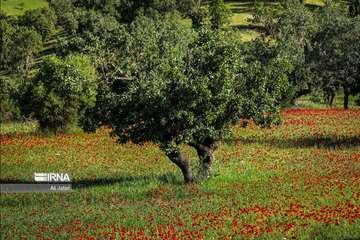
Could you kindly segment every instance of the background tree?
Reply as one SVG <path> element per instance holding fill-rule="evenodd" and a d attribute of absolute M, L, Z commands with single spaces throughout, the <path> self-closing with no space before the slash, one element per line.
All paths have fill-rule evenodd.
<path fill-rule="evenodd" d="M 284 101 L 294 103 L 295 99 L 312 92 L 316 85 L 314 81 L 314 75 L 310 69 L 308 62 L 311 61 L 309 52 L 312 47 L 312 39 L 318 28 L 317 19 L 314 13 L 297 0 L 287 1 L 280 4 L 276 7 L 266 7 L 262 4 L 257 4 L 256 7 L 253 21 L 264 26 L 263 38 L 270 38 L 276 41 L 284 54 L 288 57 L 294 66 L 294 69 L 289 76 L 289 80 L 291 85 L 288 92 L 284 95 Z"/>
<path fill-rule="evenodd" d="M 1 38 L 0 39 L 1 42 L 0 47 L 0 70 L 7 71 L 11 70 L 12 68 L 11 60 L 12 56 L 13 39 L 16 32 L 14 25 L 9 18 L 4 15 L 0 20 L 0 34 Z"/>
<path fill-rule="evenodd" d="M 56 15 L 57 20 L 56 24 L 59 26 L 63 27 L 66 32 L 70 35 L 74 34 L 76 31 L 78 27 L 78 22 L 76 13 L 75 8 L 73 5 L 73 1 L 69 0 L 50 0 L 49 2 L 49 6 L 53 9 Z"/>
<path fill-rule="evenodd" d="M 210 0 L 209 5 L 209 10 L 210 20 L 212 28 L 217 29 L 228 23 L 229 23 L 230 19 L 231 13 L 230 9 L 228 9 L 224 2 L 224 0 Z"/>
<path fill-rule="evenodd" d="M 49 0 L 49 4 L 50 8 L 52 8 L 55 12 L 58 17 L 61 17 L 61 15 L 74 10 L 74 6 L 73 3 L 77 1 L 67 0 Z"/>
<path fill-rule="evenodd" d="M 192 28 L 197 29 L 204 25 L 205 21 L 205 17 L 206 18 L 208 14 L 207 9 L 202 6 L 202 0 L 178 0 L 177 5 L 177 9 L 186 17 L 190 18 L 192 22 Z"/>
<path fill-rule="evenodd" d="M 88 107 L 93 107 L 96 99 L 96 92 L 97 86 L 95 70 L 88 57 L 81 55 L 70 55 L 63 59 L 53 56 L 49 56 L 44 60 L 38 73 L 31 86 L 31 97 L 30 102 L 35 117 L 39 122 L 40 128 L 44 131 L 57 133 L 66 130 L 70 125 L 76 124 Z"/>
<path fill-rule="evenodd" d="M 21 88 L 20 85 L 20 81 L 17 79 L 12 78 L 4 76 L 0 76 L 0 123 L 8 121 L 17 120 L 20 118 L 20 114 L 21 114 L 18 100 L 18 96 L 22 93 L 20 93 Z"/>
<path fill-rule="evenodd" d="M 6 71 L 6 73 L 11 74 L 20 74 L 25 79 L 29 78 L 31 68 L 34 62 L 36 56 L 40 50 L 42 46 L 42 40 L 41 35 L 37 33 L 34 29 L 17 25 L 16 19 L 9 17 L 5 17 L 0 20 L 1 45 L 0 48 L 0 70 Z"/>
<path fill-rule="evenodd" d="M 36 9 L 27 11 L 24 15 L 20 17 L 19 21 L 21 25 L 26 26 L 30 28 L 34 28 L 43 38 L 43 40 L 48 40 L 50 36 L 54 33 L 56 21 L 57 21 L 55 12 L 50 8 L 42 8 L 40 9 Z"/>
<path fill-rule="evenodd" d="M 318 19 L 320 27 L 313 39 L 312 61 L 311 64 L 312 69 L 316 74 L 318 81 L 318 85 L 322 86 L 326 95 L 334 95 L 340 87 L 343 89 L 344 97 L 344 108 L 348 109 L 349 96 L 352 94 L 356 94 L 357 85 L 359 80 L 360 66 L 360 48 L 359 44 L 360 40 L 360 22 L 358 18 L 350 18 L 339 9 L 332 5 L 327 5 L 320 14 Z"/>
<path fill-rule="evenodd" d="M 30 76 L 30 72 L 35 60 L 36 55 L 38 54 L 42 47 L 42 40 L 41 35 L 31 28 L 21 26 L 16 28 L 16 32 L 13 36 L 11 48 L 11 62 L 13 69 L 17 72 L 21 74 L 24 79 L 28 79 Z"/>

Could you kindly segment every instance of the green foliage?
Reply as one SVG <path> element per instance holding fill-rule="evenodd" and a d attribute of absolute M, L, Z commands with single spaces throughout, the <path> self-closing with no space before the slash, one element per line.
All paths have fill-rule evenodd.
<path fill-rule="evenodd" d="M 311 49 L 311 39 L 318 29 L 316 15 L 307 8 L 303 4 L 296 0 L 290 0 L 282 3 L 275 7 L 266 7 L 262 4 L 257 4 L 255 9 L 254 22 L 264 26 L 265 35 L 269 36 L 282 46 L 284 52 L 291 61 L 294 66 L 294 69 L 289 78 L 293 90 L 290 97 L 286 98 L 294 98 L 310 93 L 311 89 L 313 86 L 313 75 L 308 64 L 309 61 L 308 56 Z"/>
<path fill-rule="evenodd" d="M 73 5 L 73 1 L 71 0 L 49 0 L 49 6 L 54 10 L 58 17 L 62 16 L 61 15 L 71 11 L 73 11 L 74 6 Z"/>
<path fill-rule="evenodd" d="M 351 17 L 355 17 L 359 15 L 360 15 L 360 0 L 350 0 L 349 9 L 349 13 Z"/>
<path fill-rule="evenodd" d="M 0 70 L 6 70 L 11 69 L 12 64 L 11 63 L 12 54 L 13 40 L 14 35 L 16 31 L 15 27 L 13 25 L 8 18 L 4 15 L 3 15 L 0 20 L 0 33 L 1 37 L 0 42 L 1 40 L 0 49 Z"/>
<path fill-rule="evenodd" d="M 265 7 L 264 2 L 260 2 L 256 1 L 254 5 L 254 11 L 252 21 L 253 23 L 258 24 L 262 26 L 264 30 L 263 30 L 265 34 L 270 35 L 274 33 L 274 29 L 277 23 L 277 19 L 279 15 L 281 12 L 277 7 L 271 8 L 273 7 Z"/>
<path fill-rule="evenodd" d="M 202 7 L 201 2 L 202 4 L 202 1 L 196 0 L 178 0 L 177 3 L 177 10 L 181 12 L 184 16 L 190 18 L 192 22 L 192 28 L 197 29 L 204 25 L 205 21 L 206 16 L 207 18 L 208 13 L 206 8 Z"/>
<path fill-rule="evenodd" d="M 71 124 L 75 124 L 79 118 L 81 118 L 86 109 L 94 105 L 96 97 L 96 91 L 97 87 L 95 70 L 91 64 L 88 57 L 80 55 L 71 55 L 63 59 L 54 56 L 50 56 L 44 60 L 38 74 L 32 83 L 31 94 L 31 104 L 33 108 L 35 118 L 39 121 L 40 129 L 51 132 L 58 132 L 66 130 Z"/>
<path fill-rule="evenodd" d="M 57 23 L 58 25 L 63 27 L 66 32 L 70 35 L 74 34 L 78 28 L 78 21 L 75 13 L 75 9 L 71 0 L 52 0 L 48 2 L 50 6 L 55 12 L 57 17 Z"/>
<path fill-rule="evenodd" d="M 92 9 L 93 10 L 116 17 L 119 22 L 128 24 L 132 22 L 137 16 L 142 15 L 153 16 L 159 14 L 163 16 L 170 12 L 174 12 L 177 8 L 177 4 L 176 0 L 117 0 L 119 1 L 111 0 L 100 1 L 98 0 L 77 0 L 73 2 L 75 6 L 84 8 L 88 10 Z"/>
<path fill-rule="evenodd" d="M 225 6 L 224 0 L 211 0 L 209 4 L 209 12 L 211 24 L 213 29 L 218 29 L 224 25 L 230 22 L 230 18 L 231 12 L 226 5 Z"/>
<path fill-rule="evenodd" d="M 360 73 L 359 69 L 360 49 L 359 51 L 360 23 L 359 18 L 349 18 L 345 12 L 338 6 L 329 2 L 321 9 L 317 11 L 311 11 L 298 1 L 292 0 L 286 1 L 275 8 L 265 8 L 261 5 L 257 7 L 255 12 L 254 21 L 263 25 L 265 29 L 265 33 L 277 42 L 281 42 L 284 50 L 290 58 L 295 67 L 289 78 L 294 90 L 294 99 L 302 95 L 311 93 L 315 89 L 321 89 L 325 96 L 327 102 L 331 104 L 340 87 L 344 88 L 344 107 L 347 108 L 349 94 L 355 94 L 359 92 L 357 85 Z"/>
<path fill-rule="evenodd" d="M 39 52 L 42 46 L 41 36 L 35 31 L 26 27 L 21 27 L 17 28 L 17 32 L 14 36 L 12 50 L 11 59 L 12 65 L 18 69 L 15 69 L 25 77 L 23 78 L 28 78 L 29 76 L 30 69 L 34 63 L 35 57 Z"/>
<path fill-rule="evenodd" d="M 113 80 L 114 79 L 114 75 L 120 67 L 121 53 L 124 43 L 124 38 L 126 34 L 125 28 L 117 22 L 115 18 L 110 15 L 103 14 L 90 10 L 79 10 L 74 13 L 78 26 L 71 39 L 61 39 L 57 50 L 59 55 L 65 56 L 74 53 L 81 53 L 90 56 L 99 76 L 101 82 L 99 87 L 101 88 L 100 92 L 105 91 Z M 106 93 L 98 95 L 100 97 Z M 104 107 L 103 103 L 101 107 Z"/>
<path fill-rule="evenodd" d="M 118 7 L 119 11 L 118 12 L 121 17 L 120 22 L 130 23 L 134 21 L 136 17 L 144 14 L 151 17 L 158 13 L 163 16 L 170 12 L 174 11 L 177 7 L 176 4 L 176 0 L 138 0 L 132 1 L 126 0 L 122 0 Z"/>
<path fill-rule="evenodd" d="M 0 122 L 5 122 L 14 120 L 18 120 L 20 116 L 20 109 L 18 104 L 17 97 L 19 93 L 20 88 L 18 79 L 14 79 L 6 77 L 0 76 Z"/>
<path fill-rule="evenodd" d="M 55 12 L 52 9 L 48 8 L 42 8 L 40 9 L 30 10 L 26 12 L 24 16 L 21 16 L 19 20 L 22 25 L 30 28 L 34 28 L 38 33 L 40 33 L 43 38 L 43 40 L 47 40 L 54 33 L 56 21 L 57 21 Z"/>
<path fill-rule="evenodd" d="M 0 20 L 1 45 L 0 48 L 0 70 L 4 71 L 9 74 L 21 74 L 22 77 L 26 79 L 29 78 L 31 68 L 34 64 L 35 58 L 41 49 L 43 44 L 42 38 L 40 34 L 32 26 L 28 27 L 19 25 L 16 18 L 3 15 Z"/>
<path fill-rule="evenodd" d="M 59 24 L 66 30 L 69 35 L 76 33 L 79 24 L 77 19 L 73 12 L 68 12 L 64 14 L 63 14 L 59 20 L 60 21 Z"/>
<path fill-rule="evenodd" d="M 356 106 L 360 106 L 360 96 L 358 96 L 356 100 L 355 99 L 355 103 L 358 105 Z"/>
<path fill-rule="evenodd" d="M 247 107 L 243 110 L 246 117 L 251 118 L 258 124 L 263 126 L 267 126 L 279 123 L 280 119 L 278 113 L 280 104 L 282 103 L 284 95 L 289 93 L 289 76 L 294 70 L 294 65 L 292 57 L 289 53 L 288 49 L 284 47 L 281 42 L 277 43 L 262 39 L 258 39 L 248 44 L 250 48 L 246 50 L 246 61 L 247 65 L 244 74 L 244 78 L 246 81 L 242 92 L 247 100 L 244 105 Z"/>
<path fill-rule="evenodd" d="M 57 50 L 60 55 L 67 55 L 74 52 L 79 52 L 93 55 L 92 54 L 98 50 L 108 46 L 113 46 L 118 44 L 118 38 L 121 38 L 122 26 L 117 22 L 115 18 L 109 15 L 105 15 L 95 11 L 91 10 L 78 10 L 73 13 L 69 13 L 69 20 L 66 27 L 67 31 L 72 33 L 72 37 L 68 39 L 61 39 L 60 43 Z"/>
<path fill-rule="evenodd" d="M 14 73 L 20 73 L 23 78 L 28 78 L 30 73 L 31 68 L 34 62 L 36 56 L 39 52 L 42 46 L 42 39 L 40 35 L 34 30 L 30 28 L 19 26 L 14 25 L 6 20 L 0 20 L 1 24 L 1 31 L 3 35 L 2 41 L 1 52 L 1 58 L 0 62 L 2 63 L 1 69 L 7 71 Z"/>
<path fill-rule="evenodd" d="M 358 18 L 349 18 L 344 12 L 329 3 L 321 12 L 318 19 L 320 27 L 313 39 L 311 55 L 311 65 L 313 72 L 315 72 L 318 80 L 317 85 L 321 86 L 325 93 L 326 94 L 335 94 L 341 86 L 344 90 L 345 97 L 344 102 L 344 107 L 347 108 L 347 97 L 350 94 L 355 94 L 359 92 L 358 83 L 359 85 L 360 67 L 360 22 Z"/>

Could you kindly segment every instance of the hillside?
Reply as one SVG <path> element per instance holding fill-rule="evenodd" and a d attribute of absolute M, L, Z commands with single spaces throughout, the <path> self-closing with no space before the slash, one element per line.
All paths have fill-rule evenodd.
<path fill-rule="evenodd" d="M 9 15 L 21 15 L 25 13 L 28 10 L 39 8 L 46 7 L 48 6 L 48 2 L 45 0 L 0 0 L 0 7 L 2 11 Z"/>

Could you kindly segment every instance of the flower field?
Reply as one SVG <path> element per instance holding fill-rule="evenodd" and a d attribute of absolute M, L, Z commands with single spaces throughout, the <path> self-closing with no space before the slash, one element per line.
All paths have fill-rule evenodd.
<path fill-rule="evenodd" d="M 234 127 L 232 136 L 222 143 L 216 154 L 216 160 L 213 166 L 213 176 L 210 180 L 197 184 L 183 185 L 181 173 L 154 144 L 148 143 L 141 146 L 133 144 L 118 145 L 109 135 L 109 129 L 103 128 L 93 135 L 78 131 L 70 134 L 53 136 L 42 136 L 25 127 L 19 127 L 20 131 L 8 124 L 2 125 L 1 136 L 1 171 L 0 178 L 2 182 L 31 182 L 34 172 L 68 172 L 72 174 L 74 191 L 67 193 L 26 193 L 20 194 L 0 193 L 1 218 L 0 229 L 1 239 L 360 239 L 360 110 L 324 109 L 288 109 L 281 112 L 283 124 L 271 129 L 262 129 L 251 124 L 246 128 Z M 194 149 L 184 146 L 194 168 L 196 168 L 196 155 Z"/>

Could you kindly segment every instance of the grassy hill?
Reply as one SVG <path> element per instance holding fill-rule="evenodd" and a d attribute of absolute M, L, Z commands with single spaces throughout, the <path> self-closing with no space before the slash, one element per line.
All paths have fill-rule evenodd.
<path fill-rule="evenodd" d="M 39 8 L 46 7 L 48 6 L 48 2 L 45 0 L 0 0 L 0 7 L 2 11 L 9 15 L 21 15 L 25 13 L 28 10 Z"/>

